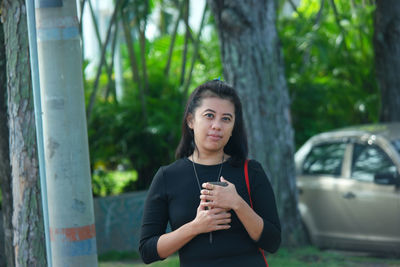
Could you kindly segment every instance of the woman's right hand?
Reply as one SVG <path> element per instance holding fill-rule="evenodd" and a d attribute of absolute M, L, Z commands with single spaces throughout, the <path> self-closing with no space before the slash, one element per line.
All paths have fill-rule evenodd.
<path fill-rule="evenodd" d="M 232 226 L 228 225 L 231 221 L 231 213 L 225 209 L 219 208 L 215 208 L 209 209 L 208 203 L 203 200 L 202 199 L 197 209 L 197 213 L 195 219 L 192 221 L 198 234 L 211 232 L 212 231 L 223 230 L 228 229 Z"/>
<path fill-rule="evenodd" d="M 174 231 L 161 235 L 157 243 L 157 252 L 160 258 L 166 258 L 176 252 L 191 240 L 199 234 L 219 230 L 230 229 L 231 215 L 229 211 L 225 209 L 219 208 L 205 209 L 211 204 L 204 201 L 206 200 L 201 200 L 197 210 L 196 218 L 190 222 L 183 225 Z"/>

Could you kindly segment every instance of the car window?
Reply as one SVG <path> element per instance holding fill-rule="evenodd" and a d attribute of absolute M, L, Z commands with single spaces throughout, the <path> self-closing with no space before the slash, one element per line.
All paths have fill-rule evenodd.
<path fill-rule="evenodd" d="M 321 144 L 313 147 L 307 156 L 303 164 L 302 173 L 311 175 L 316 174 L 325 174 L 339 176 L 341 173 L 342 162 L 345 149 L 346 145 L 345 143 L 330 143 L 328 144 Z"/>
<path fill-rule="evenodd" d="M 378 173 L 389 173 L 396 174 L 396 168 L 391 159 L 387 155 L 379 146 L 373 145 L 355 144 L 354 147 L 352 165 L 352 178 L 362 181 L 373 182 L 374 180 L 374 175 Z"/>
<path fill-rule="evenodd" d="M 396 140 L 392 141 L 392 144 L 398 153 L 400 154 L 400 140 Z"/>

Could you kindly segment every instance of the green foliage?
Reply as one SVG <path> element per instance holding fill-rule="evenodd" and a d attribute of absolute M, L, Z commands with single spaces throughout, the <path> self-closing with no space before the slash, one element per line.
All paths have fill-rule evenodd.
<path fill-rule="evenodd" d="M 126 0 L 124 8 L 126 9 L 130 9 L 128 13 L 132 15 L 136 21 L 143 24 L 147 23 L 148 18 L 152 11 L 155 5 L 154 0 Z"/>
<path fill-rule="evenodd" d="M 297 148 L 314 134 L 331 129 L 348 125 L 372 122 L 377 122 L 379 107 L 379 94 L 375 79 L 372 41 L 373 33 L 373 17 L 374 5 L 365 4 L 364 1 L 335 1 L 338 15 L 336 17 L 331 1 L 303 0 L 295 13 L 289 16 L 279 16 L 278 27 L 283 46 L 286 68 L 286 74 L 292 102 L 292 118 L 296 135 L 295 139 Z M 321 9 L 321 2 L 326 3 Z"/>
<path fill-rule="evenodd" d="M 133 170 L 125 171 L 105 171 L 102 167 L 99 162 L 96 166 L 94 172 L 92 176 L 93 194 L 95 196 L 100 196 L 117 195 L 123 192 L 126 187 L 131 183 L 134 183 L 137 179 L 137 172 Z"/>
<path fill-rule="evenodd" d="M 199 57 L 198 62 L 195 66 L 192 82 L 192 88 L 207 81 L 212 79 L 219 78 L 223 79 L 223 68 L 221 60 L 219 42 L 216 30 L 210 33 L 210 39 L 202 43 L 201 48 L 199 52 Z"/>
<path fill-rule="evenodd" d="M 148 89 L 149 92 L 145 99 L 148 117 L 146 121 L 140 99 L 138 88 L 130 82 L 125 85 L 125 94 L 120 104 L 112 101 L 98 99 L 98 104 L 94 107 L 92 116 L 89 125 L 89 136 L 92 164 L 95 168 L 99 162 L 103 162 L 106 169 L 114 169 L 119 165 L 125 165 L 125 168 L 138 170 L 139 178 L 145 179 L 143 183 L 139 185 L 134 185 L 138 180 L 133 181 L 129 189 L 143 189 L 148 186 L 155 171 L 160 166 L 169 163 L 173 158 L 173 148 L 178 142 L 179 125 L 180 115 L 182 111 L 181 102 L 182 97 L 174 85 L 169 83 L 159 72 L 152 71 L 149 76 L 151 83 Z M 145 174 L 147 177 L 139 177 Z"/>

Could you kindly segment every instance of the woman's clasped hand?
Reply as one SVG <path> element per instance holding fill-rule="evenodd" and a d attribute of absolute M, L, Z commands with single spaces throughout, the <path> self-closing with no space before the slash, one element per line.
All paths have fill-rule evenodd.
<path fill-rule="evenodd" d="M 234 185 L 230 183 L 225 187 L 208 183 L 203 183 L 202 186 L 204 188 L 201 192 L 200 199 L 201 199 L 194 222 L 199 233 L 205 233 L 213 231 L 229 229 L 230 227 L 231 217 L 232 201 L 237 195 L 236 190 Z M 221 181 L 227 182 L 222 176 Z"/>
<path fill-rule="evenodd" d="M 198 234 L 211 232 L 213 231 L 229 229 L 231 220 L 231 213 L 225 209 L 221 208 L 214 208 L 208 209 L 206 205 L 202 205 L 206 202 L 202 200 L 197 210 L 196 218 L 194 219 L 193 223 L 198 232 Z"/>
<path fill-rule="evenodd" d="M 238 203 L 239 197 L 236 190 L 235 185 L 231 183 L 222 177 L 221 178 L 221 182 L 226 182 L 229 186 L 222 186 L 216 185 L 209 183 L 202 183 L 203 190 L 201 192 L 200 199 L 202 200 L 201 205 L 211 208 L 216 208 L 214 207 L 222 208 L 226 210 L 234 210 Z"/>

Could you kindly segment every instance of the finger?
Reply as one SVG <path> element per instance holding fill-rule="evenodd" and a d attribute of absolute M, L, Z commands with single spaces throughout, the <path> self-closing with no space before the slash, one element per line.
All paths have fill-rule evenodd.
<path fill-rule="evenodd" d="M 231 218 L 231 213 L 229 212 L 222 211 L 218 208 L 214 207 L 211 213 L 213 217 L 214 215 L 214 218 L 219 219 L 224 219 Z"/>
<path fill-rule="evenodd" d="M 210 195 L 211 196 L 212 195 L 212 191 L 204 189 L 202 191 L 201 189 L 201 194 L 206 195 Z"/>
<path fill-rule="evenodd" d="M 205 210 L 205 206 L 203 205 L 203 201 L 201 201 L 197 209 L 199 211 Z"/>
<path fill-rule="evenodd" d="M 226 211 L 226 209 L 219 207 L 215 207 L 214 212 L 216 214 L 230 214 L 230 212 Z M 211 203 L 209 202 L 207 203 L 210 203 L 211 205 L 212 201 Z M 215 204 L 214 202 L 213 204 Z"/>
<path fill-rule="evenodd" d="M 200 205 L 204 208 L 203 209 L 209 208 L 208 209 L 212 208 L 212 202 L 208 202 L 204 201 L 203 203 L 202 201 Z"/>
<path fill-rule="evenodd" d="M 214 227 L 214 231 L 229 229 L 231 226 L 228 224 L 223 224 L 221 225 L 217 225 Z"/>
<path fill-rule="evenodd" d="M 204 183 L 203 182 L 202 187 L 209 190 L 213 190 L 215 188 L 213 184 L 208 183 Z"/>
<path fill-rule="evenodd" d="M 231 219 L 222 219 L 217 221 L 218 225 L 225 225 L 230 223 L 231 221 Z"/>
<path fill-rule="evenodd" d="M 206 195 L 202 195 L 204 194 L 200 195 L 200 199 L 202 200 L 209 201 L 214 201 L 215 197 L 214 199 L 214 196 Z"/>
<path fill-rule="evenodd" d="M 222 208 L 216 207 L 213 209 L 214 214 L 218 214 L 229 213 L 230 215 L 230 213 L 226 211 L 227 210 Z"/>
<path fill-rule="evenodd" d="M 220 177 L 222 178 L 220 178 L 222 182 L 227 182 L 229 184 L 231 183 L 222 176 Z"/>
<path fill-rule="evenodd" d="M 215 215 L 212 217 L 219 223 L 217 224 L 221 224 L 221 221 L 231 221 L 231 217 L 229 216 L 223 215 L 225 216 Z"/>
<path fill-rule="evenodd" d="M 207 202 L 208 201 L 201 199 L 198 207 L 200 210 L 205 210 L 203 209 L 209 205 L 206 204 Z"/>
<path fill-rule="evenodd" d="M 221 220 L 230 219 L 231 217 L 230 213 L 219 213 L 221 214 L 216 214 L 215 217 L 217 220 Z"/>

